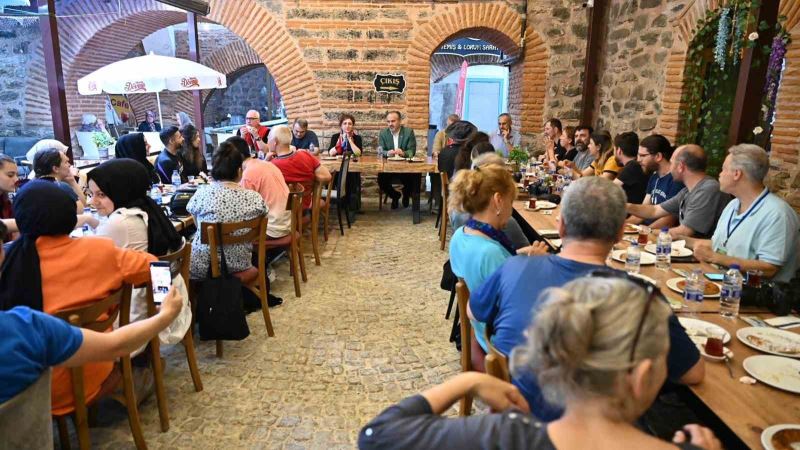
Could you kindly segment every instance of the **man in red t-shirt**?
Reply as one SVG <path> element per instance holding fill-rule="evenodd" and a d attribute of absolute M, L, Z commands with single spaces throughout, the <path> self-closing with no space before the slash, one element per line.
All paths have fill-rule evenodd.
<path fill-rule="evenodd" d="M 260 115 L 258 111 L 254 110 L 249 110 L 246 115 L 246 124 L 237 131 L 237 135 L 243 137 L 253 153 L 257 153 L 260 151 L 266 153 L 267 150 L 266 145 L 267 138 L 270 128 L 260 125 Z"/>
<path fill-rule="evenodd" d="M 303 209 L 311 208 L 313 184 L 315 180 L 325 185 L 332 177 L 328 169 L 321 165 L 318 159 L 307 151 L 291 150 L 290 145 L 293 137 L 292 132 L 287 125 L 279 125 L 272 130 L 268 141 L 270 152 L 267 157 L 282 173 L 286 183 L 301 183 L 305 190 L 303 198 Z"/>

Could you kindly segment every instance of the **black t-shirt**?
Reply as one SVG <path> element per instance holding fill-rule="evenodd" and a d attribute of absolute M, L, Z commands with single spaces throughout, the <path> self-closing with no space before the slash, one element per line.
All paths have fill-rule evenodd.
<path fill-rule="evenodd" d="M 455 160 L 457 155 L 459 151 L 460 145 L 450 145 L 442 149 L 438 157 L 438 168 L 440 172 L 447 172 L 449 178 L 451 181 L 454 175 L 455 167 Z"/>
<path fill-rule="evenodd" d="M 572 149 L 565 151 L 564 155 L 563 157 L 559 157 L 559 161 L 567 160 L 572 161 L 574 161 L 575 157 L 576 157 L 578 152 L 576 148 L 574 146 Z"/>
<path fill-rule="evenodd" d="M 644 199 L 648 182 L 648 177 L 644 172 L 640 164 L 636 160 L 632 160 L 624 165 L 617 178 L 623 183 L 622 187 L 626 194 L 628 203 L 641 204 Z"/>
<path fill-rule="evenodd" d="M 172 184 L 171 178 L 173 171 L 177 170 L 181 175 L 181 179 L 184 184 L 187 181 L 186 176 L 183 172 L 183 164 L 182 159 L 177 155 L 172 155 L 165 147 L 157 158 L 156 165 L 156 169 L 162 183 L 167 184 Z"/>

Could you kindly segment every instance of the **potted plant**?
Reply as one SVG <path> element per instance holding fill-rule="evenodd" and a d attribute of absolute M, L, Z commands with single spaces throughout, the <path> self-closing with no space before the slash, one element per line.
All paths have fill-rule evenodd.
<path fill-rule="evenodd" d="M 92 140 L 98 149 L 98 153 L 100 158 L 107 158 L 109 154 L 108 148 L 115 144 L 114 140 L 111 136 L 106 133 L 102 132 L 96 132 L 92 134 Z"/>

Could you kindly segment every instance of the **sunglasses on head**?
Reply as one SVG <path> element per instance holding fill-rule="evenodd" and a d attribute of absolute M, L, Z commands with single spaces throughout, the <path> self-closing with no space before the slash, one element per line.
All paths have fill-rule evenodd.
<path fill-rule="evenodd" d="M 631 365 L 634 363 L 635 351 L 642 332 L 643 327 L 653 301 L 658 296 L 663 296 L 660 289 L 656 286 L 642 279 L 623 272 L 600 269 L 588 273 L 587 277 L 596 278 L 613 278 L 624 279 L 629 281 L 644 289 L 647 294 L 647 298 L 643 312 L 637 326 L 629 356 L 629 362 Z"/>

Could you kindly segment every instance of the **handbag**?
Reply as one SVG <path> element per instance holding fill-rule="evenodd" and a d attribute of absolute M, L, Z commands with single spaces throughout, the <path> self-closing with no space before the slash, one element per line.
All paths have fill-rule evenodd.
<path fill-rule="evenodd" d="M 243 305 L 241 281 L 229 273 L 223 245 L 220 245 L 221 263 L 221 276 L 215 278 L 209 277 L 202 281 L 198 299 L 198 308 L 197 315 L 201 340 L 243 340 L 250 334 Z M 216 223 L 217 242 L 222 243 L 222 237 L 221 224 Z"/>
<path fill-rule="evenodd" d="M 197 186 L 187 186 L 177 189 L 170 202 L 169 208 L 173 215 L 180 216 L 186 216 L 190 215 L 186 208 L 189 202 L 197 190 Z"/>

